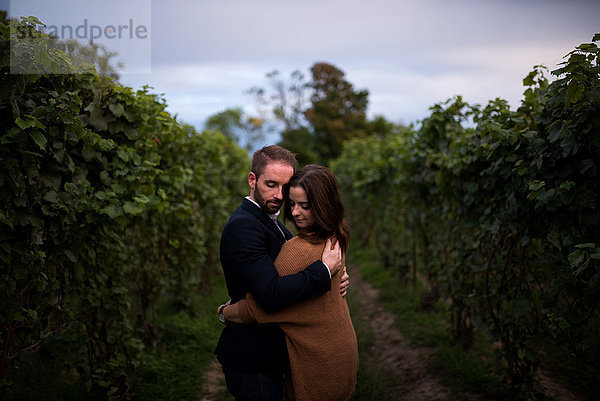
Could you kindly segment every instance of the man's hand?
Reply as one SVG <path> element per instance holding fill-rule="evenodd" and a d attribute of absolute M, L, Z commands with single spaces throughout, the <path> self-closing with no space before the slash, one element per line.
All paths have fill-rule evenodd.
<path fill-rule="evenodd" d="M 331 276 L 335 275 L 340 269 L 342 266 L 342 256 L 340 247 L 337 241 L 333 245 L 331 239 L 328 239 L 324 250 L 322 256 L 321 260 L 328 266 L 330 270 Z"/>
<path fill-rule="evenodd" d="M 345 266 L 344 265 L 343 273 L 340 284 L 340 293 L 342 297 L 345 297 L 347 293 L 349 286 L 350 283 L 348 274 Z"/>

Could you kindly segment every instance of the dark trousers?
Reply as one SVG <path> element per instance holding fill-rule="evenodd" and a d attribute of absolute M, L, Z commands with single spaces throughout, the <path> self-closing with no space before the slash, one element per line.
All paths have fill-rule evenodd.
<path fill-rule="evenodd" d="M 278 374 L 262 373 L 250 373 L 228 369 L 223 366 L 223 371 L 225 375 L 225 379 L 228 390 L 235 398 L 236 401 L 282 401 L 284 394 L 284 380 L 283 373 Z"/>

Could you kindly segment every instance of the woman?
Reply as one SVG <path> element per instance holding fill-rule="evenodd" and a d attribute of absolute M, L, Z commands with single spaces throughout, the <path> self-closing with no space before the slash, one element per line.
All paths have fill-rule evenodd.
<path fill-rule="evenodd" d="M 291 378 L 286 379 L 286 399 L 298 401 L 331 400 L 348 400 L 354 391 L 358 366 L 358 350 L 356 337 L 346 301 L 337 291 L 329 291 L 322 296 L 299 302 L 278 312 L 268 313 L 262 310 L 251 294 L 246 294 L 246 299 L 225 307 L 222 312 L 227 320 L 239 323 L 277 323 L 285 333 L 290 362 Z M 336 177 L 329 169 L 316 165 L 308 165 L 294 174 L 285 191 L 284 219 L 293 220 L 299 234 L 284 244 L 275 262 L 279 274 L 283 276 L 298 272 L 311 262 L 320 258 L 327 239 L 334 237 L 339 243 L 344 256 L 348 247 L 349 237 Z M 337 273 L 332 278 L 331 288 L 338 288 L 343 273 Z"/>

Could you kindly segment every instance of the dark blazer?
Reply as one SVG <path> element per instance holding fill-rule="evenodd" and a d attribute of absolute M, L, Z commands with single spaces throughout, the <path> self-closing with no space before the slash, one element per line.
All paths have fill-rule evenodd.
<path fill-rule="evenodd" d="M 220 258 L 229 295 L 233 304 L 245 297 L 245 293 L 252 293 L 262 308 L 268 311 L 284 308 L 298 301 L 320 295 L 331 289 L 331 280 L 327 269 L 321 261 L 315 261 L 303 271 L 293 275 L 279 277 L 273 263 L 286 240 L 293 237 L 281 222 L 277 220 L 281 233 L 267 213 L 245 198 L 241 205 L 233 214 L 223 231 L 220 246 Z M 215 352 L 220 363 L 227 368 L 251 372 L 279 372 L 285 370 L 288 365 L 287 350 L 283 333 L 276 325 L 245 325 L 229 323 L 222 332 Z"/>

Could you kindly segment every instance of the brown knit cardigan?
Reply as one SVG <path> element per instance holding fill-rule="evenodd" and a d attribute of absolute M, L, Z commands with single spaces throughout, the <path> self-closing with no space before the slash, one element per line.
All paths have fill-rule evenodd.
<path fill-rule="evenodd" d="M 332 277 L 331 290 L 321 296 L 299 302 L 278 312 L 268 313 L 262 310 L 251 294 L 246 294 L 246 299 L 238 302 L 239 313 L 243 322 L 276 323 L 285 333 L 290 361 L 291 379 L 286 381 L 286 399 L 297 401 L 326 401 L 348 400 L 354 391 L 358 366 L 358 349 L 356 337 L 345 298 L 340 295 L 338 290 L 342 273 L 337 273 Z M 278 273 L 282 276 L 299 272 L 316 260 L 321 258 L 325 243 L 313 244 L 300 237 L 295 237 L 284 244 L 275 262 Z"/>

